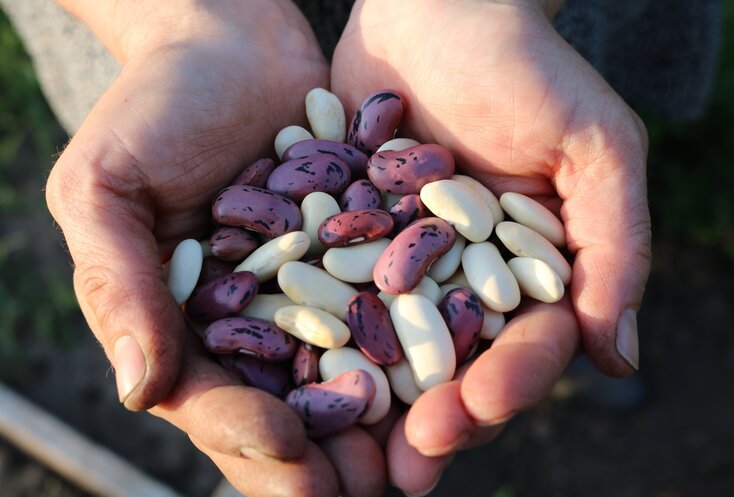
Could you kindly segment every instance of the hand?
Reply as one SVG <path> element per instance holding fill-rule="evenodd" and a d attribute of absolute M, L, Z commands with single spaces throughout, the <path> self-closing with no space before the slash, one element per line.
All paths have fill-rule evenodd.
<path fill-rule="evenodd" d="M 490 438 L 509 417 L 543 399 L 574 354 L 580 337 L 584 350 L 602 371 L 613 376 L 629 376 L 638 366 L 636 312 L 640 304 L 650 265 L 650 225 L 647 205 L 645 167 L 647 140 L 643 124 L 612 89 L 553 29 L 538 1 L 434 0 L 358 0 L 335 54 L 332 69 L 332 90 L 341 97 L 348 112 L 354 112 L 366 94 L 388 87 L 405 96 L 408 109 L 401 132 L 426 143 L 436 142 L 448 146 L 465 172 L 483 181 L 497 194 L 513 190 L 536 198 L 561 215 L 565 225 L 569 249 L 575 254 L 569 304 L 535 305 L 521 313 L 489 350 L 475 361 L 461 380 L 440 386 L 421 397 L 392 435 L 387 454 L 391 482 L 409 492 L 423 491 L 431 485 L 452 452 Z M 541 2 L 552 11 L 558 2 Z"/>
<path fill-rule="evenodd" d="M 50 172 L 46 195 L 50 210 L 64 232 L 75 265 L 74 282 L 80 306 L 115 369 L 120 399 L 131 410 L 149 409 L 185 431 L 239 489 L 253 497 L 265 494 L 334 496 L 340 487 L 351 495 L 371 495 L 384 483 L 384 460 L 378 446 L 365 433 L 355 429 L 322 444 L 322 449 L 306 440 L 302 423 L 282 401 L 242 385 L 204 355 L 192 338 L 164 281 L 160 264 L 180 239 L 206 236 L 212 197 L 249 162 L 270 153 L 275 133 L 284 126 L 305 121 L 304 97 L 311 88 L 328 86 L 328 68 L 308 24 L 289 0 L 152 1 L 69 0 L 67 5 L 95 30 L 124 66 L 119 77 L 100 100 Z M 368 482 L 357 479 L 365 473 L 346 473 L 345 460 L 363 463 L 372 473 Z M 340 456 L 347 446 L 359 449 L 353 459 Z"/>

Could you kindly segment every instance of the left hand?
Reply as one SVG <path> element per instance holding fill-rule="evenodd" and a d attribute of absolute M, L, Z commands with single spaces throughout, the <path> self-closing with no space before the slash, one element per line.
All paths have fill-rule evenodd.
<path fill-rule="evenodd" d="M 429 489 L 454 451 L 486 441 L 514 414 L 539 402 L 550 390 L 581 345 L 600 370 L 612 376 L 629 376 L 638 366 L 636 317 L 649 271 L 651 238 L 645 179 L 647 137 L 641 121 L 588 63 L 554 31 L 539 0 L 403 0 L 358 0 L 335 54 L 332 69 L 332 90 L 341 97 L 348 112 L 354 112 L 366 94 L 388 87 L 404 95 L 408 108 L 401 131 L 425 143 L 439 143 L 449 148 L 465 171 L 483 182 L 497 194 L 513 191 L 529 195 L 562 215 L 569 247 L 575 256 L 569 300 L 553 305 L 530 305 L 520 311 L 493 345 L 469 367 L 463 379 L 434 388 L 419 399 L 392 434 L 387 455 L 391 482 L 411 494 Z"/>

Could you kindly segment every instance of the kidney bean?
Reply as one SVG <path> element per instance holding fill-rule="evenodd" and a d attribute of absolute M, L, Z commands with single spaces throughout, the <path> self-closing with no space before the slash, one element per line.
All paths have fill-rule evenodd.
<path fill-rule="evenodd" d="M 201 271 L 198 282 L 198 286 L 203 284 L 232 273 L 236 265 L 232 263 L 224 261 L 213 256 L 208 256 L 203 259 Z"/>
<path fill-rule="evenodd" d="M 392 242 L 378 260 L 373 272 L 375 284 L 383 291 L 392 294 L 400 294 L 407 293 L 416 288 L 432 263 L 445 253 L 449 251 L 455 241 L 456 233 L 452 226 L 442 219 L 434 217 L 428 217 L 415 222 L 396 236 Z"/>
<path fill-rule="evenodd" d="M 387 151 L 376 153 L 370 157 L 367 168 L 368 177 L 377 188 L 387 193 L 406 194 L 419 193 L 422 187 L 427 184 L 436 181 L 449 178 L 454 174 L 455 163 L 452 154 L 445 148 L 436 144 L 424 144 L 399 151 Z"/>
<path fill-rule="evenodd" d="M 306 429 L 307 435 L 313 438 L 319 438 L 335 434 L 356 424 L 364 414 L 374 398 L 376 389 L 374 381 L 367 371 L 358 369 L 343 373 L 331 380 L 320 384 L 310 384 L 299 387 L 288 394 L 286 401 L 302 420 Z"/>
<path fill-rule="evenodd" d="M 451 334 L 456 356 L 457 365 L 463 363 L 477 345 L 484 320 L 484 312 L 480 301 L 474 292 L 465 288 L 457 288 L 447 293 L 439 304 L 438 308 Z"/>
<path fill-rule="evenodd" d="M 203 322 L 208 322 L 235 315 L 245 308 L 252 300 L 258 292 L 259 282 L 253 273 L 244 271 L 236 273 L 228 274 L 208 282 L 196 288 L 186 303 L 186 312 L 192 319 Z"/>
<path fill-rule="evenodd" d="M 382 90 L 371 95 L 365 99 L 356 113 L 349 128 L 347 142 L 369 155 L 373 154 L 381 145 L 394 137 L 403 115 L 405 107 L 399 94 L 391 90 Z"/>
<path fill-rule="evenodd" d="M 296 340 L 273 323 L 255 318 L 249 317 L 234 317 L 217 320 L 209 325 L 204 334 L 204 345 L 210 352 L 218 354 L 225 354 L 238 352 L 264 360 L 274 362 L 284 361 L 292 357 L 295 353 L 297 346 Z"/>
<path fill-rule="evenodd" d="M 266 184 L 269 174 L 275 169 L 276 165 L 272 159 L 264 158 L 256 161 L 248 166 L 231 182 L 230 186 L 247 185 L 264 188 Z"/>
<path fill-rule="evenodd" d="M 226 226 L 222 226 L 215 229 L 209 240 L 209 245 L 212 255 L 224 261 L 231 262 L 238 262 L 244 259 L 258 247 L 259 241 L 252 232 L 239 228 Z"/>
<path fill-rule="evenodd" d="M 352 211 L 370 209 L 376 209 L 380 208 L 381 198 L 379 190 L 368 180 L 359 180 L 354 182 L 345 190 L 341 196 L 339 204 L 342 211 Z"/>
<path fill-rule="evenodd" d="M 353 244 L 364 243 L 386 236 L 393 230 L 393 219 L 387 212 L 377 209 L 367 209 L 356 211 L 344 212 L 327 218 L 320 226 L 318 232 L 319 239 L 326 247 L 340 247 Z"/>
<path fill-rule="evenodd" d="M 351 299 L 347 307 L 347 322 L 353 338 L 358 346 L 369 359 L 382 366 L 394 365 L 402 359 L 403 353 L 391 320 L 388 309 L 377 295 L 367 292 L 361 292 Z"/>
<path fill-rule="evenodd" d="M 406 227 L 418 219 L 428 216 L 430 212 L 426 207 L 422 201 L 419 194 L 410 194 L 404 196 L 395 204 L 389 209 L 389 213 L 393 217 L 394 223 L 393 233 L 396 234 L 403 231 Z"/>
<path fill-rule="evenodd" d="M 250 186 L 235 186 L 226 188 L 217 195 L 212 207 L 212 214 L 215 221 L 223 225 L 246 228 L 261 234 L 267 238 L 271 239 L 289 232 L 299 230 L 302 222 L 300 210 L 292 200 L 280 195 L 264 189 Z"/>
<path fill-rule="evenodd" d="M 239 354 L 232 359 L 232 370 L 245 384 L 265 391 L 279 398 L 284 398 L 291 389 L 290 379 L 288 374 L 281 364 L 266 361 L 250 356 Z"/>
<path fill-rule="evenodd" d="M 319 381 L 320 377 L 319 372 L 319 360 L 324 350 L 306 342 L 300 343 L 293 359 L 292 373 L 292 377 L 296 387 Z"/>
<path fill-rule="evenodd" d="M 301 159 L 318 155 L 330 155 L 339 159 L 347 164 L 354 178 L 362 178 L 366 176 L 366 170 L 368 157 L 361 151 L 349 144 L 328 140 L 309 139 L 298 142 L 292 145 L 284 152 L 283 157 L 284 162 L 296 159 Z"/>
<path fill-rule="evenodd" d="M 307 194 L 318 191 L 334 195 L 338 195 L 345 190 L 351 179 L 351 174 L 348 166 L 341 160 L 330 155 L 315 155 L 301 159 L 294 159 L 283 163 L 272 172 L 268 179 L 267 188 L 272 191 L 280 194 L 296 202 L 300 203 Z"/>

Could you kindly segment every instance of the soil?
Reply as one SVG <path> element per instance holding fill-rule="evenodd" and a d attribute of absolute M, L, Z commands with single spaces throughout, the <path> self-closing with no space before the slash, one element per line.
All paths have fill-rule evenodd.
<path fill-rule="evenodd" d="M 728 497 L 734 494 L 734 431 L 731 427 L 734 400 L 728 380 L 734 376 L 734 263 L 714 252 L 671 240 L 655 240 L 654 265 L 640 318 L 642 370 L 635 379 L 622 382 L 598 378 L 584 363 L 576 364 L 547 401 L 511 422 L 503 435 L 486 447 L 461 453 L 431 495 L 516 497 L 535 496 L 685 497 L 689 496 Z M 0 364 L 0 380 L 99 443 L 108 447 L 151 475 L 190 497 L 208 496 L 221 477 L 214 466 L 193 448 L 187 437 L 151 415 L 129 413 L 118 404 L 109 365 L 78 312 L 69 325 L 77 331 L 65 346 L 38 339 L 30 329 L 23 344 L 24 363 L 7 368 Z M 0 440 L 0 496 L 5 497 L 78 497 L 87 495 Z M 30 260 L 45 261 L 22 269 L 26 278 L 38 278 L 49 266 L 64 267 L 70 282 L 70 267 L 47 213 L 32 213 L 2 225 L 2 235 L 21 228 L 33 238 Z M 44 179 L 32 178 L 37 187 Z M 403 495 L 391 489 L 386 495 Z"/>

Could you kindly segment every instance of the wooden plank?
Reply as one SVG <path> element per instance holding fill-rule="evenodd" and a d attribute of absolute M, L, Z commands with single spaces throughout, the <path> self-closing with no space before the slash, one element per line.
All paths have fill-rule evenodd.
<path fill-rule="evenodd" d="M 21 397 L 0 383 L 0 435 L 12 443 L 87 492 L 104 497 L 181 497 L 176 492 L 149 477 L 109 450 L 90 441 L 70 427 Z"/>

